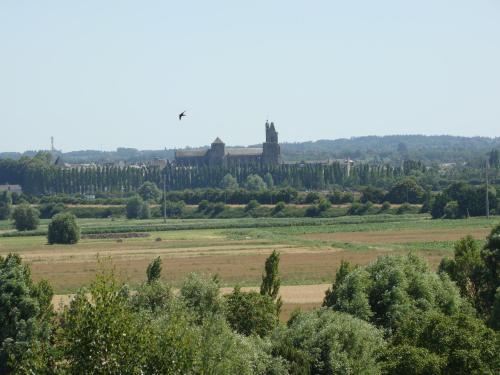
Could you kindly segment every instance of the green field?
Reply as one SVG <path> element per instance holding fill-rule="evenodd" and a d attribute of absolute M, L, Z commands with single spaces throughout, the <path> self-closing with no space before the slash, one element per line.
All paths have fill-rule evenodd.
<path fill-rule="evenodd" d="M 147 264 L 156 256 L 161 256 L 164 264 L 164 278 L 176 286 L 190 271 L 219 275 L 226 286 L 259 284 L 265 258 L 274 248 L 282 253 L 282 272 L 284 285 L 331 283 L 341 259 L 347 259 L 355 263 L 364 264 L 383 254 L 413 251 L 427 258 L 432 266 L 436 267 L 442 257 L 451 254 L 454 242 L 469 233 L 479 240 L 484 239 L 493 225 L 500 222 L 500 217 L 457 220 L 432 220 L 426 215 L 375 215 L 370 216 L 353 216 L 330 219 L 314 218 L 268 218 L 169 220 L 165 223 L 160 219 L 149 220 L 103 219 L 78 219 L 83 233 L 97 233 L 146 232 L 148 237 L 83 239 L 76 245 L 47 245 L 45 235 L 0 237 L 0 256 L 16 251 L 31 265 L 34 279 L 44 278 L 49 280 L 57 293 L 73 292 L 82 286 L 87 285 L 103 262 L 114 267 L 121 278 L 132 285 L 142 282 Z M 0 233 L 14 233 L 9 222 L 0 221 Z M 46 231 L 48 221 L 43 219 L 37 233 Z"/>

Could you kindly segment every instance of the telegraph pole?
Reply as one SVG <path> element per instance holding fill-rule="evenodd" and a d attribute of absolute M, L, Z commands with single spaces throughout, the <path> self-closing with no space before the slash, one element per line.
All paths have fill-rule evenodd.
<path fill-rule="evenodd" d="M 486 163 L 485 173 L 486 185 L 486 216 L 489 220 L 490 215 L 489 204 L 489 184 L 488 173 L 489 165 L 489 161 L 487 158 Z"/>
<path fill-rule="evenodd" d="M 164 168 L 163 173 L 163 220 L 165 224 L 166 222 L 166 172 Z"/>

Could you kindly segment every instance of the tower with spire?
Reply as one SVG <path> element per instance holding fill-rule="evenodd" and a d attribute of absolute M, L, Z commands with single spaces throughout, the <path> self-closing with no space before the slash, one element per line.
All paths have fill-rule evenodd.
<path fill-rule="evenodd" d="M 278 134 L 276 130 L 273 122 L 269 123 L 267 120 L 265 125 L 266 133 L 266 140 L 263 144 L 262 163 L 266 164 L 278 165 L 281 161 L 280 147 L 278 141 Z"/>

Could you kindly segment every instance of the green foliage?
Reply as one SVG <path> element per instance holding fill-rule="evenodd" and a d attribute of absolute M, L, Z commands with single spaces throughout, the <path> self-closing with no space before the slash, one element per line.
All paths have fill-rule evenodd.
<path fill-rule="evenodd" d="M 434 218 L 440 218 L 447 214 L 446 207 L 450 202 L 457 202 L 452 204 L 452 209 L 449 215 L 453 214 L 453 218 L 458 218 L 472 216 L 482 216 L 486 214 L 486 191 L 484 186 L 480 186 L 478 187 L 469 185 L 464 182 L 457 182 L 449 185 L 442 193 L 437 195 L 432 206 L 431 213 Z M 496 210 L 498 203 L 495 187 L 489 187 L 489 204 L 490 210 Z"/>
<path fill-rule="evenodd" d="M 245 207 L 245 211 L 247 212 L 252 211 L 258 208 L 260 205 L 256 200 L 252 200 L 248 202 L 248 203 Z"/>
<path fill-rule="evenodd" d="M 158 314 L 164 313 L 171 305 L 173 298 L 172 288 L 158 280 L 154 282 L 148 282 L 141 285 L 136 292 L 130 296 L 130 303 L 134 311 L 146 311 Z"/>
<path fill-rule="evenodd" d="M 379 358 L 385 345 L 381 332 L 368 323 L 347 314 L 340 313 L 327 309 L 319 309 L 308 313 L 300 313 L 294 316 L 286 329 L 278 330 L 273 337 L 276 352 L 288 360 L 293 374 L 381 374 Z"/>
<path fill-rule="evenodd" d="M 223 178 L 220 184 L 221 186 L 221 188 L 231 190 L 238 189 L 239 187 L 239 185 L 236 178 L 235 178 L 229 173 L 223 177 Z"/>
<path fill-rule="evenodd" d="M 437 311 L 430 311 L 410 316 L 405 320 L 399 330 L 394 334 L 390 349 L 386 356 L 388 374 L 444 374 L 496 374 L 500 369 L 500 340 L 493 330 L 486 327 L 482 321 L 476 318 L 472 314 L 460 313 L 447 315 Z M 411 372 L 403 372 L 406 368 Z"/>
<path fill-rule="evenodd" d="M 139 315 L 133 313 L 125 296 L 120 291 L 120 287 L 117 283 L 112 273 L 103 273 L 98 275 L 96 279 L 92 284 L 89 291 L 90 296 L 87 296 L 86 291 L 80 291 L 64 314 L 62 338 L 64 354 L 67 359 L 70 373 L 77 374 L 140 374 L 146 363 L 150 330 L 145 320 L 140 319 Z"/>
<path fill-rule="evenodd" d="M 44 219 L 49 219 L 56 215 L 57 214 L 62 212 L 66 210 L 66 208 L 64 204 L 60 203 L 48 202 L 50 203 L 43 204 L 40 208 L 40 217 Z"/>
<path fill-rule="evenodd" d="M 340 285 L 335 285 L 336 300 L 332 308 L 339 311 L 347 312 L 362 319 L 371 321 L 378 326 L 391 329 L 397 329 L 401 322 L 420 311 L 436 310 L 449 314 L 455 313 L 462 304 L 458 291 L 446 275 L 439 276 L 430 270 L 426 262 L 418 257 L 410 254 L 406 256 L 386 256 L 380 257 L 373 263 L 365 267 L 360 267 L 347 274 L 343 281 Z"/>
<path fill-rule="evenodd" d="M 199 323 L 208 318 L 215 315 L 222 315 L 225 307 L 224 300 L 220 295 L 219 287 L 220 289 L 219 281 L 215 278 L 211 279 L 205 279 L 194 273 L 191 273 L 183 283 L 180 289 L 180 296 L 188 308 L 195 314 L 196 318 Z"/>
<path fill-rule="evenodd" d="M 132 197 L 127 201 L 126 208 L 126 217 L 129 219 L 136 219 L 141 217 L 141 215 L 144 203 L 142 198 L 137 195 Z"/>
<path fill-rule="evenodd" d="M 481 257 L 483 260 L 485 265 L 484 280 L 484 289 L 482 293 L 482 298 L 489 311 L 494 303 L 496 291 L 500 286 L 500 225 L 497 225 L 491 232 L 487 238 L 486 243 L 481 252 Z M 499 326 L 496 322 L 495 325 Z"/>
<path fill-rule="evenodd" d="M 370 186 L 368 186 L 361 190 L 362 194 L 360 200 L 363 204 L 369 201 L 373 203 L 381 203 L 383 202 L 385 197 L 385 193 L 383 189 L 378 188 Z"/>
<path fill-rule="evenodd" d="M 137 191 L 139 195 L 144 201 L 149 202 L 154 202 L 158 201 L 161 195 L 161 191 L 160 191 L 155 183 L 148 181 L 146 181 L 141 185 Z"/>
<path fill-rule="evenodd" d="M 10 218 L 12 207 L 12 198 L 11 193 L 7 191 L 3 191 L 0 195 L 0 220 L 5 220 Z"/>
<path fill-rule="evenodd" d="M 53 314 L 51 302 L 53 293 L 51 288 L 44 280 L 35 285 L 32 281 L 29 267 L 21 263 L 21 259 L 18 255 L 10 254 L 5 258 L 0 257 L 0 373 L 4 374 L 31 373 L 44 373 L 48 368 L 50 357 L 48 347 L 52 332 L 51 320 Z"/>
<path fill-rule="evenodd" d="M 444 218 L 451 219 L 456 219 L 460 218 L 460 212 L 459 205 L 457 201 L 450 201 L 445 205 L 444 210 Z"/>
<path fill-rule="evenodd" d="M 142 205 L 140 212 L 140 219 L 150 219 L 151 217 L 151 211 L 148 203 L 145 201 Z"/>
<path fill-rule="evenodd" d="M 254 191 L 262 191 L 266 189 L 267 188 L 266 184 L 262 178 L 259 175 L 255 174 L 250 174 L 246 179 L 245 183 L 245 187 L 249 190 Z"/>
<path fill-rule="evenodd" d="M 166 201 L 165 204 L 165 209 L 167 217 L 180 217 L 182 214 L 185 208 L 185 206 L 184 202 L 178 202 Z"/>
<path fill-rule="evenodd" d="M 484 272 L 484 263 L 481 257 L 481 251 L 477 243 L 472 236 L 468 235 L 456 243 L 454 249 L 454 259 L 450 259 L 444 258 L 441 262 L 439 268 L 439 272 L 446 272 L 459 288 L 461 295 L 469 300 L 479 311 L 483 310 L 481 304 L 480 295 L 483 272 Z"/>
<path fill-rule="evenodd" d="M 279 268 L 280 254 L 274 249 L 272 253 L 266 260 L 265 265 L 265 271 L 262 277 L 262 281 L 260 289 L 260 294 L 269 296 L 271 299 L 276 301 L 276 311 L 279 316 L 282 304 L 281 297 L 278 297 L 281 280 L 279 273 Z"/>
<path fill-rule="evenodd" d="M 75 216 L 69 213 L 61 213 L 54 216 L 48 227 L 48 234 L 47 236 L 49 244 L 75 244 L 79 241 L 80 237 L 80 229 L 76 221 Z"/>
<path fill-rule="evenodd" d="M 384 354 L 383 369 L 383 374 L 394 375 L 399 375 L 403 374 L 408 375 L 439 375 L 443 374 L 443 369 L 445 365 L 445 360 L 438 355 L 424 348 L 414 346 L 410 344 L 401 344 L 389 347 Z"/>
<path fill-rule="evenodd" d="M 394 184 L 386 195 L 385 199 L 392 203 L 396 203 L 400 204 L 405 202 L 414 204 L 421 203 L 424 195 L 424 191 L 420 185 L 412 178 L 407 178 Z"/>
<path fill-rule="evenodd" d="M 148 283 L 152 283 L 156 282 L 160 279 L 161 275 L 162 267 L 162 262 L 160 257 L 157 257 L 148 265 L 146 273 L 147 273 L 147 281 Z"/>
<path fill-rule="evenodd" d="M 252 292 L 245 293 L 241 291 L 239 287 L 235 287 L 234 291 L 226 297 L 226 317 L 228 322 L 233 329 L 239 333 L 249 336 L 250 335 L 267 336 L 274 328 L 278 322 L 276 311 L 276 307 L 273 300 L 270 296 Z"/>
<path fill-rule="evenodd" d="M 381 206 L 380 210 L 381 212 L 385 212 L 387 211 L 391 208 L 391 204 L 387 201 L 384 201 L 382 205 Z"/>
<path fill-rule="evenodd" d="M 334 306 L 337 302 L 338 297 L 337 296 L 337 292 L 338 288 L 344 281 L 348 274 L 352 272 L 354 268 L 354 266 L 346 260 L 342 259 L 339 267 L 335 275 L 335 280 L 330 288 L 325 292 L 325 297 L 322 306 L 326 307 L 330 307 Z"/>
<path fill-rule="evenodd" d="M 279 202 L 277 202 L 272 211 L 272 214 L 275 215 L 281 213 L 286 207 L 286 206 L 285 202 L 281 201 Z"/>
<path fill-rule="evenodd" d="M 18 231 L 23 231 L 34 230 L 38 227 L 39 221 L 39 211 L 27 204 L 21 204 L 16 207 L 12 213 L 12 217 L 14 221 L 14 225 Z"/>
<path fill-rule="evenodd" d="M 264 176 L 264 178 L 263 179 L 268 189 L 273 189 L 274 185 L 274 181 L 271 173 L 267 172 Z"/>

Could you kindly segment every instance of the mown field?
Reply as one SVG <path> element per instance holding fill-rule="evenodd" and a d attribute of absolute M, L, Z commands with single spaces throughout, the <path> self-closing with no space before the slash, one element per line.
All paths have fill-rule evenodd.
<path fill-rule="evenodd" d="M 160 256 L 163 261 L 163 278 L 177 287 L 189 271 L 210 275 L 217 274 L 225 287 L 259 285 L 265 259 L 273 249 L 280 250 L 282 284 L 290 287 L 283 290 L 286 305 L 285 312 L 298 305 L 309 307 L 319 304 L 327 286 L 334 278 L 335 271 L 342 259 L 358 264 L 366 264 L 381 255 L 414 252 L 426 258 L 436 268 L 442 257 L 452 254 L 454 242 L 469 233 L 479 240 L 483 240 L 494 224 L 500 222 L 500 217 L 457 220 L 431 220 L 427 215 L 375 215 L 332 219 L 301 218 L 297 219 L 244 219 L 170 220 L 165 223 L 160 219 L 151 220 L 99 219 L 79 219 L 83 232 L 95 233 L 120 232 L 137 232 L 146 230 L 146 237 L 82 239 L 77 245 L 47 245 L 44 235 L 0 237 L 0 256 L 16 251 L 31 265 L 34 280 L 47 279 L 53 286 L 57 294 L 71 293 L 90 282 L 100 267 L 114 267 L 118 276 L 133 287 L 144 281 L 146 266 L 155 257 Z M 10 231 L 10 224 L 4 221 L 0 225 L 0 234 Z M 45 231 L 48 221 L 42 221 L 39 231 Z"/>

